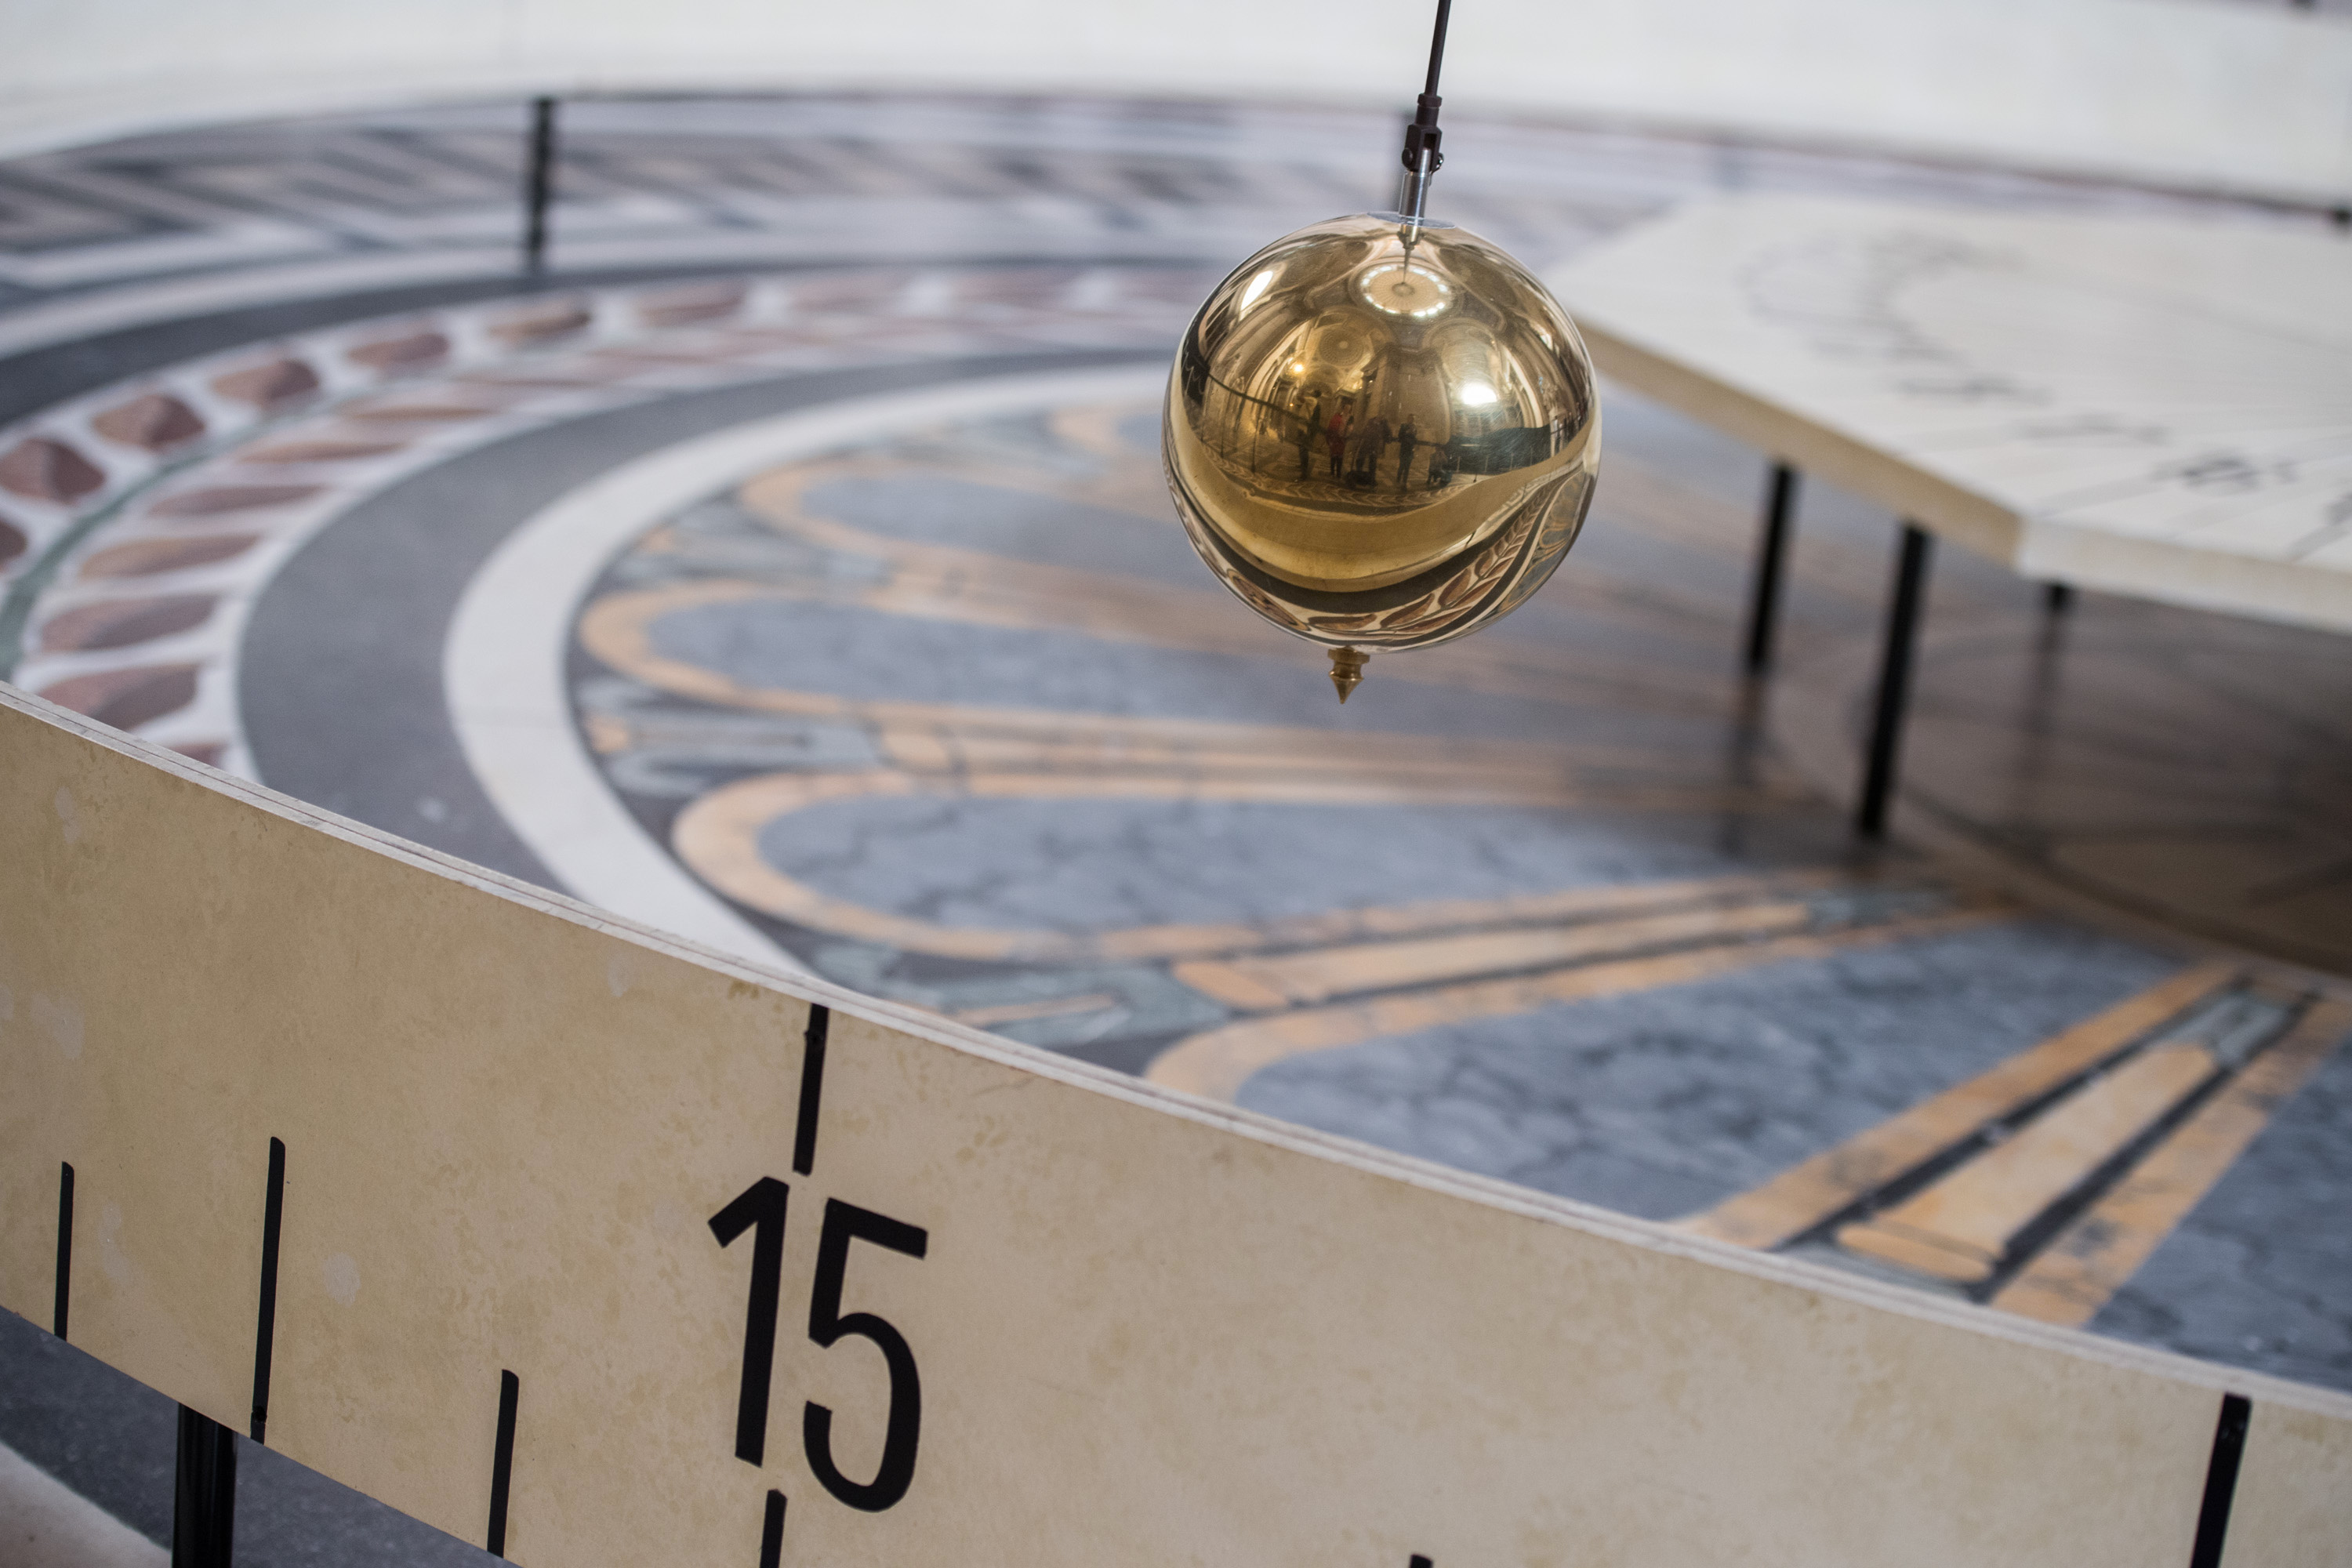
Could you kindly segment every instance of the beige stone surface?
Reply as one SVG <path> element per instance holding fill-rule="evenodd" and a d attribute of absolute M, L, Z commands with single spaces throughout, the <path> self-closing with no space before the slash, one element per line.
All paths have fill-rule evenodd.
<path fill-rule="evenodd" d="M 2339 1426 L 2307 1412 L 2256 1405 L 2250 1424 L 2222 1568 L 2247 1568 L 2248 1564 L 2281 1563 L 2333 1564 L 2352 1563 L 2352 1514 L 2343 1479 L 2343 1433 Z"/>
<path fill-rule="evenodd" d="M 2352 251 L 2335 235 L 2273 226 L 1986 212 L 1836 198 L 1742 196 L 1699 202 L 1582 255 L 1548 280 L 1580 323 L 1600 371 L 2028 575 L 2174 603 L 2352 631 Z"/>
<path fill-rule="evenodd" d="M 1293 1131 L 824 988 L 756 973 L 205 771 L 2 689 L 0 697 L 0 1305 L 47 1321 L 59 1161 L 77 1167 L 73 1340 L 116 1367 L 241 1429 L 248 1415 L 267 1141 L 289 1148 L 269 1441 L 296 1458 L 470 1541 L 484 1537 L 499 1371 L 521 1379 L 509 1554 L 541 1565 L 756 1563 L 765 1492 L 786 1494 L 785 1561 L 923 1563 L 1496 1563 L 1598 1565 L 2047 1564 L 2087 1568 L 2186 1562 L 2221 1388 L 2249 1391 L 2257 1409 L 2244 1485 L 2267 1519 L 2233 1543 L 2230 1565 L 2309 1563 L 2352 1492 L 2352 1401 L 1930 1301 Z M 913 1487 L 887 1512 L 845 1508 L 815 1484 L 800 1437 L 807 1401 L 833 1408 L 841 1468 L 862 1479 L 878 1458 L 887 1378 L 874 1346 L 807 1338 L 816 1242 L 828 1197 L 925 1228 L 927 1257 L 852 1247 L 844 1304 L 897 1325 L 919 1365 L 924 1415 Z M 721 1250 L 705 1221 L 761 1175 L 791 1185 L 765 1465 L 732 1457 L 751 1237 Z M 806 997 L 835 1005 L 813 1175 L 791 1169 Z"/>

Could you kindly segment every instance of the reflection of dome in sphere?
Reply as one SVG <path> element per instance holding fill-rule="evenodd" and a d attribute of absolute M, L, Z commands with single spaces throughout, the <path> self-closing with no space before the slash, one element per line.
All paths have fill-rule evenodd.
<path fill-rule="evenodd" d="M 1346 371 L 1362 365 L 1372 345 L 1361 332 L 1349 330 L 1349 325 L 1342 321 L 1328 325 L 1319 331 L 1310 331 L 1305 337 L 1306 357 L 1327 368 Z"/>
<path fill-rule="evenodd" d="M 1392 216 L 1335 218 L 1283 238 L 1244 263 L 1205 301 L 1181 342 L 1163 415 L 1163 454 L 1171 488 L 1196 549 L 1229 588 L 1275 625 L 1324 645 L 1403 648 L 1448 641 L 1511 611 L 1549 577 L 1581 527 L 1600 446 L 1591 366 L 1572 323 L 1540 284 L 1496 246 L 1450 225 L 1408 226 Z"/>
<path fill-rule="evenodd" d="M 1390 262 L 1368 269 L 1358 278 L 1358 288 L 1368 302 L 1385 313 L 1425 320 L 1446 310 L 1452 302 L 1453 289 L 1445 280 L 1425 267 Z"/>

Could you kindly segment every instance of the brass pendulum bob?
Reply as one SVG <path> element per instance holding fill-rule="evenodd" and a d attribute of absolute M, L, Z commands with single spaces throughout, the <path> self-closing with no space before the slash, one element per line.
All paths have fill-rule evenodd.
<path fill-rule="evenodd" d="M 1574 324 L 1542 283 L 1496 245 L 1426 213 L 1431 179 L 1440 166 L 1437 82 L 1449 0 L 1441 0 L 1426 87 L 1402 148 L 1399 211 L 1336 216 L 1276 240 L 1244 262 L 1206 299 L 1181 342 L 1162 408 L 1162 455 L 1169 487 L 1192 544 L 1218 579 L 1256 614 L 1284 631 L 1329 650 L 1331 679 L 1343 703 L 1362 679 L 1369 652 L 1427 648 L 1466 636 L 1510 614 L 1541 586 L 1571 546 L 1588 512 L 1600 456 L 1601 425 L 1591 367 Z"/>
<path fill-rule="evenodd" d="M 1333 650 L 1329 675 L 1342 705 L 1346 703 L 1351 692 L 1361 681 L 1363 670 L 1369 660 L 1369 656 L 1351 647 L 1343 646 Z"/>

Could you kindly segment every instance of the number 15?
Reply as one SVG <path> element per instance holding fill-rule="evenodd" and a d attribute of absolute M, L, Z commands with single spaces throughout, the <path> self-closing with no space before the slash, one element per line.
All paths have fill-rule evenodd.
<path fill-rule="evenodd" d="M 849 1243 L 858 1239 L 919 1259 L 927 1254 L 927 1231 L 835 1198 L 826 1203 L 811 1299 L 808 1337 L 826 1349 L 846 1337 L 865 1337 L 882 1352 L 889 1374 L 890 1394 L 882 1459 L 873 1480 L 860 1483 L 842 1474 L 830 1450 L 834 1411 L 810 1401 L 803 1413 L 803 1445 L 811 1469 L 830 1494 L 848 1506 L 878 1513 L 902 1500 L 913 1479 L 919 1436 L 921 1405 L 919 1377 L 913 1352 L 897 1328 L 873 1312 L 841 1312 Z M 762 1464 L 781 1290 L 782 1250 L 789 1188 L 773 1177 L 763 1177 L 709 1219 L 710 1228 L 721 1247 L 729 1246 L 748 1228 L 755 1230 L 737 1427 L 736 1456 L 755 1466 Z"/>

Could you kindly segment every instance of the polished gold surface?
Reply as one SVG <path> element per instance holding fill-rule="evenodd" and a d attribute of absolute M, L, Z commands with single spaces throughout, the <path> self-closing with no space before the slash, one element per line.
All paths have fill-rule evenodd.
<path fill-rule="evenodd" d="M 1211 294 L 1183 337 L 1164 404 L 1162 450 L 1168 481 L 1194 546 L 1227 587 L 1278 627 L 1329 647 L 1376 651 L 1427 647 L 1460 637 L 1513 610 L 1545 582 L 1574 540 L 1589 506 L 1601 442 L 1591 365 L 1573 325 L 1542 285 L 1497 247 L 1461 228 L 1360 214 L 1303 228 L 1254 255 Z M 1361 657 L 1334 663 L 1342 700 L 1360 677 Z"/>

